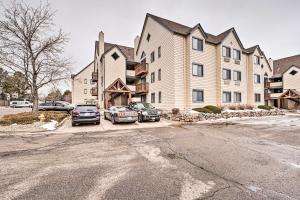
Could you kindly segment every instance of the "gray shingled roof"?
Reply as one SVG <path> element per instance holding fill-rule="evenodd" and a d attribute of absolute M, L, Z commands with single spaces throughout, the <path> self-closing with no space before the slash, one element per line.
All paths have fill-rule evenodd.
<path fill-rule="evenodd" d="M 273 73 L 274 75 L 283 74 L 289 67 L 294 66 L 300 67 L 300 54 L 298 55 L 291 56 L 289 57 L 283 58 L 276 60 L 273 61 Z"/>
<path fill-rule="evenodd" d="M 125 56 L 126 57 L 128 61 L 132 61 L 133 63 L 134 59 L 134 48 L 130 47 L 128 47 L 116 44 L 108 43 L 104 43 L 104 53 L 105 53 L 115 46 L 119 47 L 119 48 Z"/>

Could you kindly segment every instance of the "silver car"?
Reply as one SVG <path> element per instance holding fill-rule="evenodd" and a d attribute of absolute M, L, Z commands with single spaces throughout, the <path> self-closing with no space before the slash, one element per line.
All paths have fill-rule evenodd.
<path fill-rule="evenodd" d="M 136 111 L 131 110 L 127 107 L 121 106 L 113 106 L 108 109 L 109 110 L 104 111 L 104 119 L 109 120 L 113 123 L 112 124 L 124 122 L 133 123 L 137 121 L 138 119 L 138 115 Z"/>

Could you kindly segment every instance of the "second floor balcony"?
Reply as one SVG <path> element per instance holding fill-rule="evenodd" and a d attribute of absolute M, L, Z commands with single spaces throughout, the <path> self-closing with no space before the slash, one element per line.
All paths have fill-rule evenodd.
<path fill-rule="evenodd" d="M 96 72 L 92 72 L 92 80 L 93 82 L 97 82 L 98 80 L 98 73 Z"/>
<path fill-rule="evenodd" d="M 98 89 L 95 87 L 94 86 L 91 90 L 91 95 L 94 96 L 98 96 Z"/>
<path fill-rule="evenodd" d="M 139 63 L 135 68 L 135 74 L 136 76 L 140 76 L 148 73 L 148 63 Z"/>
<path fill-rule="evenodd" d="M 136 91 L 135 89 L 136 93 L 148 93 L 149 89 L 149 84 L 147 83 L 138 83 L 140 84 L 136 84 Z"/>

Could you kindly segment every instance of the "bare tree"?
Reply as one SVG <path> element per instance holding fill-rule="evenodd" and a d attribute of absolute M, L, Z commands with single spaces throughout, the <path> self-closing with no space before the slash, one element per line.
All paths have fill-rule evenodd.
<path fill-rule="evenodd" d="M 38 111 L 38 93 L 39 89 L 48 84 L 57 82 L 69 78 L 70 74 L 70 64 L 69 59 L 63 58 L 62 55 L 64 47 L 68 41 L 68 37 L 60 28 L 57 32 L 53 30 L 54 26 L 53 19 L 54 13 L 48 3 L 44 4 L 42 3 L 37 7 L 33 7 L 23 2 L 12 1 L 8 7 L 4 7 L 4 12 L 0 19 L 0 65 L 8 68 L 14 71 L 19 71 L 25 75 L 26 82 L 30 87 L 33 103 L 33 110 L 34 112 Z"/>

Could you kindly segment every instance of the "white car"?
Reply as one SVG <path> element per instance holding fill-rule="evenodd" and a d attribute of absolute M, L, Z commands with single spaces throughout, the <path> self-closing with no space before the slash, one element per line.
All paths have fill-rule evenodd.
<path fill-rule="evenodd" d="M 32 108 L 33 104 L 31 102 L 27 101 L 11 101 L 10 103 L 10 107 L 15 108 L 26 108 L 24 107 Z"/>

